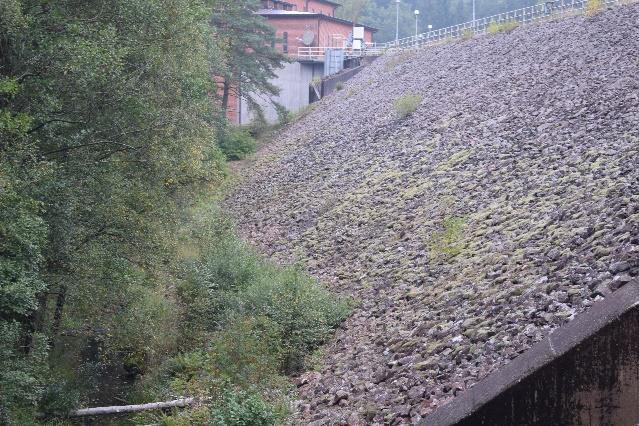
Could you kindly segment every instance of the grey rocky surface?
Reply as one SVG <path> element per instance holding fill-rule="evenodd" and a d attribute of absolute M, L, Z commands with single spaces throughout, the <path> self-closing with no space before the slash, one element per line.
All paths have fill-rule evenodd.
<path fill-rule="evenodd" d="M 240 233 L 266 254 L 283 263 L 301 261 L 309 272 L 343 295 L 353 297 L 360 303 L 326 347 L 323 368 L 297 378 L 299 396 L 296 424 L 414 424 L 584 310 L 639 275 L 639 4 L 610 9 L 590 18 L 576 17 L 520 28 L 512 32 L 451 43 L 408 54 L 382 57 L 346 84 L 345 89 L 325 99 L 309 115 L 285 129 L 259 156 L 225 204 L 237 217 Z M 405 94 L 420 94 L 424 99 L 413 115 L 400 121 L 392 103 Z"/>

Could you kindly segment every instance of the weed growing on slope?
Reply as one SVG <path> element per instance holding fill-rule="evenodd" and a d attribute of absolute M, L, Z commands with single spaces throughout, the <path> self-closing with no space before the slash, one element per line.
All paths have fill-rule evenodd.
<path fill-rule="evenodd" d="M 518 27 L 519 23 L 515 20 L 510 20 L 508 21 L 500 22 L 492 21 L 489 25 L 487 30 L 489 34 L 493 34 L 510 31 Z"/>
<path fill-rule="evenodd" d="M 469 40 L 473 38 L 474 36 L 474 32 L 473 30 L 468 28 L 468 29 L 463 30 L 462 35 L 462 39 L 465 40 Z"/>
<path fill-rule="evenodd" d="M 431 254 L 437 257 L 442 255 L 447 258 L 453 257 L 459 254 L 464 247 L 459 242 L 461 235 L 466 226 L 466 219 L 461 217 L 448 217 L 443 220 L 442 229 L 439 231 L 433 233 L 430 246 Z"/>
<path fill-rule="evenodd" d="M 221 150 L 225 155 L 228 160 L 240 160 L 244 158 L 255 151 L 257 147 L 257 143 L 247 128 L 234 128 L 229 126 L 221 133 L 219 142 L 218 143 Z"/>
<path fill-rule="evenodd" d="M 396 67 L 401 64 L 407 61 L 413 56 L 412 52 L 403 52 L 393 56 L 388 60 L 384 66 L 385 70 L 387 71 L 391 71 Z"/>
<path fill-rule="evenodd" d="M 284 126 L 288 124 L 293 120 L 293 116 L 291 112 L 284 106 L 276 102 L 272 102 L 276 110 L 278 118 L 278 123 L 280 126 Z"/>
<path fill-rule="evenodd" d="M 452 155 L 445 161 L 439 164 L 436 171 L 447 171 L 456 166 L 462 163 L 468 159 L 472 153 L 472 151 L 467 149 L 468 150 L 463 150 L 459 151 Z"/>
<path fill-rule="evenodd" d="M 397 114 L 400 119 L 406 118 L 410 115 L 415 112 L 419 105 L 422 101 L 422 97 L 419 95 L 414 94 L 410 95 L 406 95 L 401 97 L 394 102 L 394 107 Z"/>
<path fill-rule="evenodd" d="M 586 16 L 593 16 L 600 12 L 603 8 L 603 4 L 602 0 L 588 0 L 586 7 Z"/>

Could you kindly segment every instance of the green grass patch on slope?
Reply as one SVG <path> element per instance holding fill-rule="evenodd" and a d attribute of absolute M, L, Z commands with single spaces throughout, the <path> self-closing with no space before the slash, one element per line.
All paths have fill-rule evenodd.
<path fill-rule="evenodd" d="M 467 224 L 467 220 L 462 217 L 445 217 L 442 223 L 441 229 L 433 233 L 431 238 L 430 247 L 431 256 L 435 258 L 441 258 L 448 259 L 456 256 L 461 253 L 463 246 L 460 242 L 461 236 Z"/>
<path fill-rule="evenodd" d="M 397 99 L 394 103 L 394 108 L 399 118 L 402 119 L 407 117 L 416 111 L 422 101 L 422 96 L 415 94 L 409 94 L 401 97 Z"/>

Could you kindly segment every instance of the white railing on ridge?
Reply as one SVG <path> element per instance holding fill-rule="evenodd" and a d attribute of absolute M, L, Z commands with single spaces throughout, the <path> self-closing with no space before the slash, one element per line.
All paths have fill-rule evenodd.
<path fill-rule="evenodd" d="M 427 46 L 445 40 L 455 39 L 488 33 L 491 25 L 497 25 L 511 23 L 519 25 L 524 25 L 551 18 L 584 13 L 590 0 L 548 0 L 543 3 L 475 20 L 436 30 L 432 30 L 427 32 L 385 43 L 366 43 L 365 48 L 361 49 L 344 48 L 346 57 L 377 56 L 381 55 L 388 51 L 417 48 Z M 297 58 L 301 60 L 323 60 L 327 49 L 339 49 L 339 47 L 298 47 Z M 620 3 L 621 0 L 601 0 L 602 7 Z"/>
<path fill-rule="evenodd" d="M 550 0 L 539 4 L 486 17 L 444 28 L 423 33 L 378 45 L 375 46 L 387 49 L 408 48 L 420 47 L 443 40 L 461 38 L 469 36 L 485 34 L 489 31 L 490 26 L 511 23 L 519 25 L 523 25 L 560 16 L 582 14 L 586 10 L 589 0 Z M 620 0 L 602 0 L 600 5 L 604 6 L 618 4 Z"/>
<path fill-rule="evenodd" d="M 385 48 L 377 46 L 373 43 L 367 43 L 365 48 L 360 49 L 333 47 L 298 47 L 297 58 L 301 60 L 322 60 L 329 49 L 339 49 L 344 50 L 345 56 L 349 58 L 353 57 L 372 56 L 378 56 L 384 53 Z"/>

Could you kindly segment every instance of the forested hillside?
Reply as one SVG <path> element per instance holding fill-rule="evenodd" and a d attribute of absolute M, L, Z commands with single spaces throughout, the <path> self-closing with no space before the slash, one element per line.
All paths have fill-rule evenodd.
<path fill-rule="evenodd" d="M 58 1 L 4 0 L 0 2 L 0 425 L 60 424 L 76 407 L 143 402 L 193 396 L 200 402 L 170 424 L 217 423 L 240 424 L 272 424 L 286 415 L 288 385 L 283 375 L 302 368 L 305 355 L 318 345 L 343 316 L 346 309 L 314 281 L 294 269 L 282 269 L 269 264 L 236 239 L 230 220 L 216 208 L 215 197 L 221 194 L 227 178 L 226 157 L 239 157 L 251 148 L 249 133 L 229 128 L 224 117 L 224 96 L 241 81 L 246 87 L 275 92 L 267 81 L 283 59 L 272 47 L 274 31 L 252 12 L 260 3 L 252 0 L 62 0 Z M 157 423 L 162 413 L 137 419 L 145 423 Z M 126 423 L 126 418 L 100 419 L 100 423 Z"/>
<path fill-rule="evenodd" d="M 399 38 L 415 35 L 415 21 L 414 10 L 420 10 L 418 26 L 419 32 L 427 32 L 427 25 L 431 24 L 436 29 L 470 21 L 472 20 L 472 0 L 401 0 L 399 8 Z M 375 27 L 380 30 L 375 36 L 376 41 L 383 42 L 394 40 L 396 32 L 396 5 L 395 0 L 341 0 L 342 7 L 338 9 L 339 16 L 352 20 L 359 23 Z M 537 0 L 476 0 L 476 17 L 480 18 L 536 4 Z"/>

